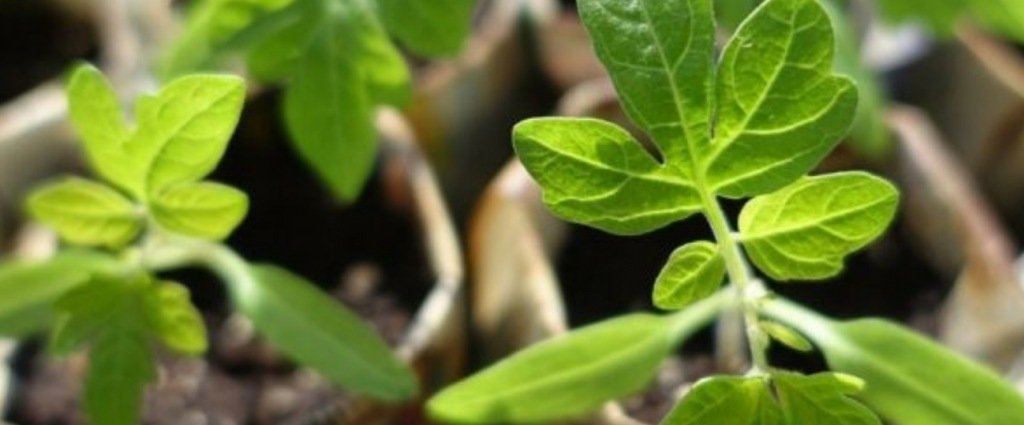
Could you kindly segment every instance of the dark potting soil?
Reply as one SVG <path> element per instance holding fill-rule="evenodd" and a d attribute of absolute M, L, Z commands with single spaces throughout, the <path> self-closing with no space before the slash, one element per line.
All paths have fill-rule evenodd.
<path fill-rule="evenodd" d="M 326 423 L 343 413 L 347 403 L 352 401 L 345 393 L 310 371 L 298 369 L 253 333 L 247 322 L 236 316 L 227 316 L 223 310 L 205 314 L 212 344 L 209 354 L 203 358 L 187 358 L 160 353 L 158 380 L 146 393 L 143 410 L 143 424 L 258 424 L 262 425 Z M 80 406 L 80 391 L 88 363 L 84 353 L 59 361 L 46 357 L 38 341 L 23 347 L 16 356 L 15 366 L 18 384 L 9 421 L 19 425 L 42 424 L 86 424 Z M 397 345 L 408 325 L 410 316 L 406 308 L 378 287 L 380 274 L 372 265 L 357 265 L 332 294 L 366 319 L 393 346 Z"/>
<path fill-rule="evenodd" d="M 238 187 L 250 194 L 251 208 L 247 219 L 227 243 L 251 261 L 277 263 L 317 283 L 368 321 L 393 346 L 398 343 L 433 282 L 417 229 L 403 195 L 394 193 L 393 183 L 373 177 L 358 201 L 344 207 L 332 199 L 289 148 L 279 125 L 277 94 L 272 93 L 249 103 L 223 163 L 212 178 Z M 206 272 L 186 270 L 166 276 L 190 287 L 194 301 L 204 314 L 211 337 L 211 351 L 202 359 L 187 359 L 161 354 L 158 383 L 146 394 L 144 423 L 152 424 L 317 424 L 343 414 L 347 396 L 310 371 L 298 369 L 253 334 L 246 322 L 230 315 L 223 286 Z M 47 358 L 37 342 L 25 345 L 17 356 L 15 372 L 21 384 L 13 399 L 10 422 L 20 425 L 84 423 L 76 401 L 87 361 L 81 355 L 57 362 Z"/>

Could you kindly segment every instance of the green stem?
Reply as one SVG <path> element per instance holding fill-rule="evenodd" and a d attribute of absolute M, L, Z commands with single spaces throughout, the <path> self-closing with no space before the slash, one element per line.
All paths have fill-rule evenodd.
<path fill-rule="evenodd" d="M 243 296 L 256 284 L 246 261 L 231 249 L 221 244 L 202 240 L 166 234 L 161 234 L 149 240 L 143 247 L 140 260 L 144 268 L 155 271 L 160 271 L 198 265 L 208 268 L 229 286 L 234 296 Z"/>
<path fill-rule="evenodd" d="M 727 218 L 716 198 L 704 190 L 702 194 L 705 216 L 708 221 L 719 246 L 720 251 L 725 263 L 728 276 L 731 283 L 735 289 L 735 301 L 737 308 L 741 310 L 745 326 L 748 346 L 753 367 L 752 373 L 767 372 L 769 368 L 764 341 L 765 338 L 758 323 L 758 302 L 766 293 L 764 286 L 754 278 L 747 261 L 733 233 Z"/>
<path fill-rule="evenodd" d="M 687 338 L 713 320 L 715 316 L 721 312 L 724 307 L 728 304 L 730 291 L 726 290 L 722 290 L 710 297 L 672 314 L 669 318 L 671 322 L 671 334 L 677 344 Z"/>

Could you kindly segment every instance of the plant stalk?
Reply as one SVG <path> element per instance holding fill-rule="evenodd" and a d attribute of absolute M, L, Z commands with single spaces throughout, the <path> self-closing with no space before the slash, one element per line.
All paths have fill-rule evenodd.
<path fill-rule="evenodd" d="M 765 337 L 760 329 L 758 317 L 758 302 L 767 292 L 761 282 L 754 277 L 746 258 L 734 236 L 728 220 L 718 201 L 712 194 L 703 191 L 702 195 L 704 206 L 705 216 L 718 243 L 720 252 L 724 260 L 729 280 L 735 289 L 735 304 L 742 314 L 746 332 L 748 346 L 754 374 L 768 372 L 770 369 L 766 353 Z"/>

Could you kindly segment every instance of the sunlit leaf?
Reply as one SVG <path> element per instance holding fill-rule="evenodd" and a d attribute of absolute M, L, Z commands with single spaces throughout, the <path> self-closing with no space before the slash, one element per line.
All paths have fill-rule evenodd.
<path fill-rule="evenodd" d="M 674 171 L 660 165 L 630 134 L 612 123 L 591 119 L 545 118 L 523 121 L 514 128 L 513 135 L 516 151 L 520 159 L 544 190 L 544 202 L 557 214 L 564 218 L 599 228 L 617 234 L 634 234 L 645 233 L 686 217 L 699 210 L 700 200 L 692 182 L 676 175 Z"/>
<path fill-rule="evenodd" d="M 739 219 L 739 224 L 743 245 L 753 262 L 765 273 L 777 280 L 812 280 L 830 277 L 841 271 L 845 256 L 864 247 L 884 232 L 894 217 L 898 201 L 898 193 L 892 185 L 883 179 L 861 172 L 841 173 L 805 178 L 779 191 L 753 199 L 744 208 Z"/>
<path fill-rule="evenodd" d="M 77 133 L 82 139 L 84 149 L 95 172 L 103 178 L 119 187 L 127 189 L 135 184 L 134 177 L 124 165 L 128 160 L 123 147 L 129 140 L 131 131 L 126 121 L 121 103 L 110 84 L 101 72 L 92 65 L 86 64 L 75 67 L 68 81 L 66 90 L 68 99 L 69 117 Z"/>
<path fill-rule="evenodd" d="M 200 313 L 192 303 L 188 289 L 180 284 L 173 282 L 159 282 L 147 288 L 143 295 L 143 310 L 149 326 L 153 333 L 165 346 L 178 353 L 189 355 L 198 355 L 204 353 L 208 347 L 206 328 Z"/>
<path fill-rule="evenodd" d="M 245 97 L 245 85 L 242 79 L 230 76 L 202 75 L 193 75 L 177 79 L 165 86 L 154 96 L 139 99 L 136 109 L 137 131 L 126 146 L 130 162 L 121 165 L 138 167 L 139 174 L 135 189 L 138 196 L 155 195 L 171 185 L 193 182 L 207 176 L 221 160 L 228 142 L 238 122 Z"/>
<path fill-rule="evenodd" d="M 707 158 L 707 181 L 721 196 L 742 197 L 767 193 L 784 187 L 813 169 L 847 132 L 854 117 L 857 103 L 857 88 L 850 79 L 833 74 L 834 35 L 828 16 L 816 0 L 772 0 L 763 4 L 741 26 L 725 48 L 717 74 L 717 120 L 714 147 Z"/>
<path fill-rule="evenodd" d="M 653 316 L 636 314 L 592 325 L 532 346 L 441 392 L 429 402 L 428 408 L 432 416 L 438 420 L 470 424 L 519 423 L 548 423 L 555 420 L 579 417 L 597 408 L 606 401 L 637 392 L 650 382 L 662 361 L 673 346 L 669 320 Z"/>
<path fill-rule="evenodd" d="M 134 204 L 112 188 L 96 182 L 79 178 L 67 178 L 36 189 L 27 199 L 27 209 L 35 219 L 51 227 L 65 240 L 74 244 L 89 246 L 121 247 L 136 237 L 142 227 L 141 215 Z"/>
<path fill-rule="evenodd" d="M 217 240 L 227 237 L 242 221 L 248 210 L 248 198 L 246 194 L 232 187 L 216 183 L 202 182 L 176 186 L 162 192 L 152 200 L 151 209 L 154 218 L 163 226 L 172 231 L 188 235 Z"/>
<path fill-rule="evenodd" d="M 653 293 L 653 303 L 660 308 L 668 310 L 675 310 L 683 308 L 695 302 L 708 297 L 715 293 L 720 288 L 725 275 L 725 263 L 718 250 L 717 245 L 709 242 L 701 241 L 687 244 L 673 252 L 657 278 Z"/>

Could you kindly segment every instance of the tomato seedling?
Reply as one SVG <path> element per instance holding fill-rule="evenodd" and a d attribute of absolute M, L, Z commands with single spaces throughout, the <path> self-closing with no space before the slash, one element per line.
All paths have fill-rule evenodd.
<path fill-rule="evenodd" d="M 158 345 L 182 355 L 202 355 L 208 346 L 204 320 L 191 302 L 188 288 L 158 276 L 160 272 L 189 266 L 205 266 L 225 282 L 234 306 L 277 348 L 341 387 L 387 401 L 405 400 L 417 394 L 416 377 L 363 321 L 303 278 L 274 265 L 250 264 L 221 242 L 243 221 L 249 206 L 246 194 L 232 187 L 204 180 L 216 167 L 237 124 L 245 97 L 244 82 L 236 77 L 217 75 L 188 75 L 172 81 L 156 94 L 143 96 L 136 101 L 133 126 L 127 123 L 114 91 L 99 70 L 85 64 L 74 70 L 67 85 L 70 119 L 82 140 L 90 165 L 102 181 L 71 177 L 44 185 L 28 196 L 27 209 L 32 217 L 55 230 L 67 245 L 52 259 L 39 263 L 11 263 L 0 266 L 0 334 L 22 336 L 50 328 L 49 351 L 59 356 L 87 348 L 90 362 L 83 389 L 83 406 L 91 423 L 98 425 L 131 425 L 139 422 L 142 391 L 155 377 L 154 351 Z"/>
<path fill-rule="evenodd" d="M 518 157 L 543 190 L 545 205 L 564 219 L 620 235 L 644 234 L 699 213 L 708 223 L 716 240 L 691 242 L 674 251 L 655 282 L 652 302 L 670 315 L 634 314 L 592 325 L 526 349 L 436 395 L 428 405 L 433 418 L 450 423 L 548 423 L 582 417 L 609 401 L 640 391 L 650 383 L 663 359 L 690 335 L 729 308 L 742 315 L 752 367 L 744 376 L 713 376 L 696 383 L 662 423 L 668 425 L 703 424 L 815 424 L 860 425 L 880 424 L 879 414 L 899 424 L 1017 424 L 1024 420 L 1024 400 L 991 372 L 899 326 L 876 320 L 836 322 L 773 294 L 754 273 L 754 268 L 778 283 L 829 279 L 842 271 L 845 257 L 866 246 L 886 231 L 898 208 L 898 190 L 884 179 L 859 171 L 807 176 L 847 133 L 857 109 L 858 89 L 850 79 L 833 73 L 835 42 L 829 16 L 815 0 L 767 0 L 745 19 L 717 58 L 712 0 L 579 0 L 578 11 L 632 121 L 652 139 L 652 153 L 623 128 L 609 122 L 585 118 L 540 118 L 520 122 L 512 133 Z M 809 375 L 773 368 L 766 350 L 774 342 L 804 351 L 818 348 L 833 371 Z M 720 205 L 720 199 L 749 199 L 741 211 L 736 231 Z"/>

